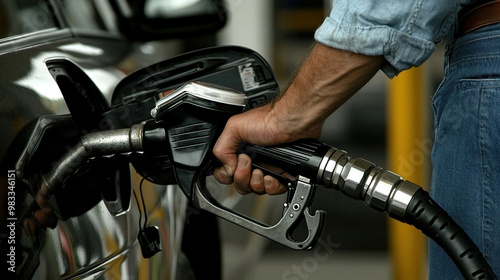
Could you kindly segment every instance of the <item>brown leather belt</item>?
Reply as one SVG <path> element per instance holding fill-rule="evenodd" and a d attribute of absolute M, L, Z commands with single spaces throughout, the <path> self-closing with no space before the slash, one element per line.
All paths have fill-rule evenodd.
<path fill-rule="evenodd" d="M 496 0 L 488 2 L 469 8 L 465 8 L 460 12 L 459 17 L 459 23 L 460 25 L 458 35 L 459 37 L 479 28 L 493 24 L 500 23 L 500 0 Z"/>

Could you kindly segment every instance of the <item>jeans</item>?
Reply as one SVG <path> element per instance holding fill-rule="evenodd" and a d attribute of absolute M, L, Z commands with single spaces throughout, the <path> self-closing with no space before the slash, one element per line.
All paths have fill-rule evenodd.
<path fill-rule="evenodd" d="M 432 101 L 434 111 L 435 141 L 432 153 L 432 174 L 431 195 L 469 235 L 483 253 L 496 275 L 500 278 L 500 24 L 494 24 L 469 33 L 448 44 L 445 60 L 445 76 Z M 430 279 L 463 279 L 455 265 L 440 247 L 431 240 L 429 248 L 429 267 Z"/>

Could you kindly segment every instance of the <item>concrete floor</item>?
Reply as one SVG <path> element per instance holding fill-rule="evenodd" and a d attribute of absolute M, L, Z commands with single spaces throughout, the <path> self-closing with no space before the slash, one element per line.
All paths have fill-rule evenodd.
<path fill-rule="evenodd" d="M 309 251 L 296 251 L 288 248 L 272 246 L 270 242 L 263 238 L 255 235 L 250 235 L 247 243 L 225 243 L 223 247 L 223 280 L 272 280 L 276 279 L 289 280 L 297 280 L 312 279 L 316 280 L 337 279 L 362 280 L 366 279 L 375 280 L 391 280 L 391 264 L 389 256 L 386 250 L 378 250 L 370 251 L 345 249 L 341 243 L 337 243 L 335 238 L 328 235 L 322 237 L 316 246 Z M 246 234 L 237 230 L 231 232 L 241 237 Z"/>
<path fill-rule="evenodd" d="M 320 253 L 314 250 L 310 252 L 295 252 L 291 253 L 279 252 L 275 252 L 264 254 L 258 263 L 255 270 L 248 279 L 253 279 L 257 280 L 266 279 L 281 279 L 286 280 L 313 279 L 324 280 L 329 279 L 344 280 L 362 280 L 366 279 L 375 280 L 380 280 L 391 279 L 391 269 L 389 259 L 387 255 L 382 253 L 368 253 L 364 252 L 356 253 L 334 252 L 330 255 Z"/>

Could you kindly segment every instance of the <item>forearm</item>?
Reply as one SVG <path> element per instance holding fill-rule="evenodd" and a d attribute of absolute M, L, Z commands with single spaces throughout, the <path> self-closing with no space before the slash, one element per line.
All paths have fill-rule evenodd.
<path fill-rule="evenodd" d="M 319 135 L 324 120 L 370 80 L 373 76 L 384 63 L 383 57 L 367 56 L 334 49 L 320 44 L 316 44 L 310 55 L 303 64 L 289 86 L 273 105 L 271 112 L 281 123 L 285 123 L 289 125 L 290 140 L 296 140 L 305 130 L 314 130 Z"/>

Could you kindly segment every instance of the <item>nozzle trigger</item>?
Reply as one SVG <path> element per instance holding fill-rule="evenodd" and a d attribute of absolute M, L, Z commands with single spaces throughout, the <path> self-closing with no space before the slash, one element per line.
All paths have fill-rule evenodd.
<path fill-rule="evenodd" d="M 282 217 L 275 225 L 267 225 L 235 212 L 223 206 L 214 199 L 208 192 L 203 180 L 199 180 L 194 186 L 192 195 L 192 199 L 196 206 L 226 220 L 283 245 L 296 250 L 307 250 L 312 248 L 316 243 L 320 237 L 325 219 L 326 211 L 318 210 L 313 214 L 311 214 L 310 203 L 314 194 L 315 186 L 305 182 L 297 181 L 293 195 L 289 203 L 290 207 L 286 207 Z M 307 237 L 303 240 L 296 240 L 293 235 L 295 230 L 304 218 L 307 226 Z"/>

